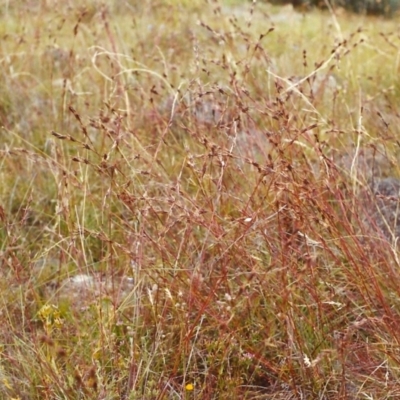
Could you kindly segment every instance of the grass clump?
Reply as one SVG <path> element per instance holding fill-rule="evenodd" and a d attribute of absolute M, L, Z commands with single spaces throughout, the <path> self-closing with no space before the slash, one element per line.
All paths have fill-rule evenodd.
<path fill-rule="evenodd" d="M 119 2 L 112 6 L 86 1 L 77 6 L 68 1 L 62 4 L 10 3 L 1 14 L 2 54 L 0 114 L 2 128 L 0 205 L 1 269 L 0 391 L 4 397 L 24 399 L 93 398 L 121 399 L 344 398 L 394 398 L 398 393 L 398 330 L 399 310 L 397 226 L 398 183 L 398 39 L 396 22 L 344 14 L 339 16 L 318 10 L 305 14 L 265 4 L 174 2 L 146 2 L 140 7 Z"/>

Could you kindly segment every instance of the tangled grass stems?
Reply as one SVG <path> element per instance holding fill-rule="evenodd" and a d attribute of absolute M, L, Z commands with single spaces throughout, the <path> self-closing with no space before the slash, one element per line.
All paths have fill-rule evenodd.
<path fill-rule="evenodd" d="M 106 6 L 87 0 L 78 4 L 11 2 L 2 14 L 0 122 L 1 126 L 0 247 L 1 339 L 0 390 L 3 397 L 24 399 L 91 398 L 146 399 L 200 399 L 395 398 L 398 394 L 398 313 L 399 307 L 397 230 L 398 125 L 397 50 L 399 44 L 396 21 L 375 19 L 349 14 L 336 14 L 315 10 L 305 14 L 263 3 L 201 2 L 147 1 L 140 7 L 119 2 Z M 388 192 L 385 182 L 394 182 Z"/>

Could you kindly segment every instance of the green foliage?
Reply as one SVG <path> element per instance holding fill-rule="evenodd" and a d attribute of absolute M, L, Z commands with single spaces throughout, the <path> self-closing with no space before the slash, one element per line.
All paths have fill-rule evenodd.
<path fill-rule="evenodd" d="M 384 15 L 390 17 L 395 16 L 399 10 L 400 6 L 400 0 L 335 0 L 331 1 L 317 0 L 295 0 L 291 1 L 273 0 L 272 4 L 285 4 L 290 3 L 297 7 L 302 7 L 303 9 L 311 7 L 316 7 L 325 9 L 331 7 L 341 7 L 359 14 L 365 14 Z"/>
<path fill-rule="evenodd" d="M 376 0 L 341 0 L 336 4 L 358 13 L 377 14 L 389 16 L 394 16 L 398 11 L 400 7 L 400 1 L 396 0 L 382 0 L 384 1 Z"/>

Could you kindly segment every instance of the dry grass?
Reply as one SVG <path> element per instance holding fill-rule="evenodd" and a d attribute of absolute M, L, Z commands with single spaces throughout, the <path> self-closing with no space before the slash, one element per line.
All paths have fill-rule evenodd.
<path fill-rule="evenodd" d="M 78 7 L 74 1 L 7 2 L 1 13 L 0 184 L 0 303 L 0 389 L 2 398 L 25 399 L 392 399 L 399 396 L 400 268 L 395 236 L 383 225 L 379 199 L 369 190 L 369 183 L 387 177 L 398 177 L 399 121 L 399 33 L 396 21 L 314 11 L 304 15 L 287 8 L 241 2 L 146 1 L 137 6 L 118 0 L 110 7 L 83 0 Z"/>

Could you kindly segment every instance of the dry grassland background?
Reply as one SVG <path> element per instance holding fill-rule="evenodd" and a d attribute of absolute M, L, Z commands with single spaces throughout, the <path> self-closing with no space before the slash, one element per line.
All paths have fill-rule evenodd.
<path fill-rule="evenodd" d="M 0 397 L 7 399 L 393 399 L 400 396 L 400 266 L 398 249 L 399 169 L 400 32 L 397 18 L 349 13 L 343 9 L 319 10 L 241 1 L 66 1 L 3 1 L 0 14 Z"/>

